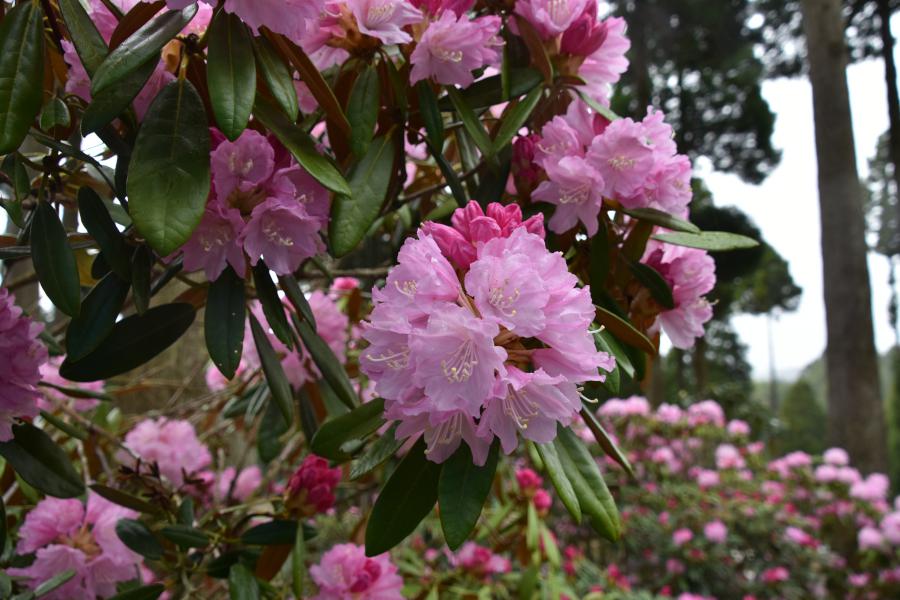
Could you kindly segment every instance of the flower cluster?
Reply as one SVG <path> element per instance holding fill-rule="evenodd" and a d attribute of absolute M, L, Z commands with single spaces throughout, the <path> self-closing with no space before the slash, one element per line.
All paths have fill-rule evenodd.
<path fill-rule="evenodd" d="M 304 260 L 315 255 L 325 248 L 319 233 L 328 221 L 329 193 L 306 172 L 280 144 L 248 128 L 232 143 L 213 130 L 214 147 L 211 154 L 212 190 L 201 222 L 183 248 L 185 268 L 190 271 L 203 269 L 208 279 L 215 280 L 229 264 L 240 277 L 246 273 L 245 253 L 253 266 L 263 257 L 270 269 L 279 274 L 293 273 Z"/>
<path fill-rule="evenodd" d="M 145 463 L 156 463 L 161 475 L 176 487 L 183 486 L 186 477 L 197 474 L 211 463 L 212 458 L 208 448 L 199 440 L 192 424 L 188 421 L 168 419 L 164 417 L 157 419 L 146 419 L 140 422 L 126 434 L 124 441 L 126 447 Z M 123 462 L 127 462 L 127 456 L 122 456 Z"/>
<path fill-rule="evenodd" d="M 374 309 L 362 335 L 371 345 L 361 354 L 361 368 L 376 384 L 376 392 L 386 399 L 386 417 L 402 421 L 396 435 L 403 437 L 424 433 L 429 459 L 442 463 L 465 439 L 477 464 L 484 464 L 493 437 L 499 438 L 504 451 L 510 454 L 517 446 L 517 433 L 538 443 L 555 439 L 557 423 L 570 424 L 582 405 L 577 386 L 586 381 L 601 381 L 614 364 L 612 357 L 597 350 L 590 329 L 594 313 L 588 288 L 579 288 L 560 253 L 549 253 L 541 236 L 531 231 L 539 221 L 523 223 L 517 206 L 491 206 L 485 215 L 474 201 L 454 214 L 453 229 L 433 226 L 421 229 L 416 238 L 407 239 L 383 287 L 373 291 Z"/>
<path fill-rule="evenodd" d="M 29 418 L 37 416 L 39 412 L 38 403 L 41 397 L 37 385 L 41 380 L 41 369 L 48 358 L 47 350 L 38 338 L 43 326 L 30 320 L 14 302 L 14 297 L 4 288 L 0 288 L 0 442 L 12 439 L 12 424 L 16 418 Z"/>
<path fill-rule="evenodd" d="M 324 512 L 332 507 L 335 501 L 334 491 L 341 478 L 341 470 L 337 468 L 329 468 L 328 463 L 324 458 L 311 454 L 306 457 L 301 465 L 288 482 L 285 492 L 286 504 L 291 510 L 308 517 Z"/>
<path fill-rule="evenodd" d="M 403 581 L 397 573 L 397 568 L 386 553 L 373 558 L 366 557 L 364 548 L 353 544 L 338 544 L 323 554 L 320 562 L 309 569 L 310 576 L 319 588 L 319 592 L 312 600 L 401 600 Z"/>

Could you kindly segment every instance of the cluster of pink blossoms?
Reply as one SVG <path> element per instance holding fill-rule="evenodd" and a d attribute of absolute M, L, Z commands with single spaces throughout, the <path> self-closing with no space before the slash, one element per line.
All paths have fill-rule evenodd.
<path fill-rule="evenodd" d="M 665 123 L 661 112 L 650 109 L 646 118 L 639 123 L 627 118 L 610 121 L 593 113 L 581 101 L 572 101 L 565 115 L 555 117 L 545 125 L 532 149 L 534 160 L 546 173 L 548 179 L 539 185 L 532 195 L 533 199 L 557 205 L 548 227 L 559 234 L 568 231 L 581 222 L 590 237 L 598 231 L 598 218 L 604 198 L 615 199 L 627 208 L 654 208 L 683 217 L 692 198 L 690 161 L 686 156 L 677 154 L 671 127 Z"/>
<path fill-rule="evenodd" d="M 157 419 L 144 419 L 126 434 L 124 442 L 126 447 L 144 462 L 157 464 L 161 475 L 178 488 L 184 484 L 186 476 L 196 475 L 213 461 L 208 448 L 198 438 L 192 424 L 188 421 L 167 419 L 163 417 Z M 128 462 L 128 456 L 124 454 L 121 456 L 122 462 Z"/>
<path fill-rule="evenodd" d="M 335 502 L 334 492 L 341 478 L 341 468 L 329 468 L 327 459 L 311 454 L 306 457 L 301 465 L 288 482 L 285 492 L 286 504 L 289 508 L 303 516 L 308 517 L 324 512 L 332 507 Z"/>
<path fill-rule="evenodd" d="M 12 426 L 14 419 L 22 417 L 33 418 L 39 414 L 38 402 L 42 396 L 36 385 L 41 381 L 41 368 L 48 358 L 47 350 L 38 338 L 43 327 L 23 315 L 22 309 L 15 305 L 13 296 L 4 288 L 0 288 L 0 442 L 12 439 Z"/>
<path fill-rule="evenodd" d="M 115 526 L 120 519 L 137 517 L 137 513 L 112 503 L 91 492 L 88 496 L 86 508 L 81 500 L 48 498 L 41 501 L 27 513 L 20 529 L 16 551 L 21 554 L 35 553 L 35 561 L 27 567 L 7 569 L 9 576 L 24 578 L 32 591 L 42 583 L 67 570 L 72 570 L 76 573 L 71 579 L 50 593 L 41 597 L 47 600 L 94 600 L 98 597 L 108 598 L 117 594 L 116 583 L 132 580 L 138 577 L 141 557 L 127 548 L 116 535 Z"/>
<path fill-rule="evenodd" d="M 217 130 L 213 130 L 213 149 L 211 155 L 212 189 L 203 218 L 190 239 L 182 248 L 185 268 L 189 271 L 204 269 L 208 280 L 216 280 L 228 264 L 242 277 L 246 272 L 245 252 L 253 266 L 263 257 L 270 269 L 279 274 L 293 273 L 304 260 L 325 250 L 320 232 L 327 223 L 329 211 L 329 193 L 305 171 L 282 145 L 248 128 L 233 142 L 226 140 Z"/>
<path fill-rule="evenodd" d="M 323 555 L 319 563 L 310 567 L 309 572 L 312 579 L 319 588 L 319 593 L 311 600 L 402 600 L 403 579 L 397 574 L 397 568 L 386 553 L 372 558 L 367 557 L 363 547 L 348 543 L 335 545 Z"/>
<path fill-rule="evenodd" d="M 474 201 L 453 215 L 453 228 L 431 223 L 405 242 L 383 288 L 373 290 L 374 309 L 362 335 L 371 345 L 361 353 L 361 368 L 376 384 L 376 392 L 385 399 L 386 418 L 399 420 L 398 437 L 424 434 L 430 460 L 442 463 L 465 439 L 477 464 L 484 464 L 490 444 L 496 436 L 507 454 L 518 445 L 517 433 L 538 443 L 554 440 L 558 423 L 569 425 L 582 406 L 577 386 L 587 381 L 602 381 L 615 362 L 608 354 L 597 351 L 590 329 L 594 314 L 589 288 L 580 288 L 561 254 L 547 251 L 539 216 L 523 222 L 518 206 L 489 205 L 486 215 Z"/>

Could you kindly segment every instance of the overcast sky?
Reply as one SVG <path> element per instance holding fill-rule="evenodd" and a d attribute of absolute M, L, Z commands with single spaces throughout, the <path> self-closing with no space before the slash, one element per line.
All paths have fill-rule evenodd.
<path fill-rule="evenodd" d="M 748 213 L 760 228 L 766 240 L 788 261 L 793 279 L 804 289 L 800 306 L 795 312 L 783 315 L 775 325 L 773 333 L 775 365 L 780 376 L 792 379 L 799 370 L 822 354 L 825 346 L 825 319 L 823 299 L 816 161 L 811 89 L 806 79 L 773 80 L 764 84 L 763 92 L 777 118 L 773 144 L 784 151 L 781 163 L 761 186 L 743 184 L 736 176 L 710 172 L 702 163 L 697 167 L 713 192 L 717 206 L 733 205 Z M 861 176 L 868 174 L 867 161 L 874 153 L 877 139 L 888 127 L 886 92 L 882 61 L 868 61 L 850 67 L 848 72 L 858 164 Z M 893 336 L 887 317 L 889 290 L 887 284 L 888 271 L 886 258 L 872 254 L 869 259 L 877 347 L 882 353 L 893 345 Z M 765 317 L 740 316 L 733 320 L 738 332 L 749 348 L 749 358 L 757 378 L 768 378 L 769 352 Z M 900 28 L 900 19 L 895 18 L 892 24 L 895 36 Z"/>

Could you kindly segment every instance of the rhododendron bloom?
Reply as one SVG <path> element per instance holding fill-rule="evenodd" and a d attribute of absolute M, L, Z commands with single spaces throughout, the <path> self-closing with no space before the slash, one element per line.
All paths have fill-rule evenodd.
<path fill-rule="evenodd" d="M 738 449 L 734 446 L 730 444 L 722 444 L 717 447 L 715 453 L 716 465 L 718 469 L 740 469 L 744 467 L 745 462 Z"/>
<path fill-rule="evenodd" d="M 14 297 L 4 288 L 0 288 L 0 441 L 7 441 L 13 438 L 11 426 L 16 418 L 33 418 L 40 412 L 37 403 L 41 396 L 37 386 L 41 379 L 41 367 L 48 359 L 47 350 L 38 338 L 43 326 L 30 320 L 14 302 Z"/>
<path fill-rule="evenodd" d="M 353 544 L 338 544 L 323 554 L 320 562 L 309 569 L 310 576 L 320 590 L 313 600 L 403 600 L 402 592 L 403 582 L 389 556 L 386 553 L 373 558 L 366 557 L 364 548 Z"/>
<path fill-rule="evenodd" d="M 823 454 L 823 459 L 827 464 L 837 466 L 845 466 L 849 464 L 849 457 L 847 451 L 841 448 L 828 448 Z"/>
<path fill-rule="evenodd" d="M 873 473 L 863 480 L 853 483 L 850 490 L 850 496 L 856 498 L 873 502 L 886 499 L 890 487 L 890 483 L 887 477 L 880 473 Z"/>
<path fill-rule="evenodd" d="M 138 513 L 114 504 L 90 491 L 86 506 L 78 499 L 60 499 L 49 497 L 41 501 L 25 515 L 24 522 L 19 530 L 19 539 L 16 549 L 19 554 L 35 553 L 35 560 L 26 568 L 11 568 L 6 571 L 10 576 L 23 578 L 28 588 L 34 590 L 42 583 L 67 570 L 76 572 L 72 578 L 48 594 L 40 596 L 50 600 L 94 600 L 98 597 L 108 598 L 117 594 L 117 583 L 136 579 L 142 558 L 124 545 L 114 530 L 119 519 L 136 517 Z"/>
<path fill-rule="evenodd" d="M 723 543 L 726 541 L 728 532 L 727 526 L 720 520 L 716 520 L 705 524 L 703 529 L 704 535 L 708 540 L 714 543 Z"/>
<path fill-rule="evenodd" d="M 62 357 L 55 357 L 40 366 L 40 376 L 42 383 L 89 392 L 100 393 L 104 390 L 104 382 L 100 381 L 80 383 L 74 383 L 62 377 L 59 373 L 59 367 L 62 362 Z M 100 400 L 92 398 L 74 398 L 45 384 L 42 388 L 43 396 L 37 400 L 39 409 L 53 412 L 59 404 L 69 405 L 77 411 L 81 412 L 90 410 L 99 404 Z"/>
<path fill-rule="evenodd" d="M 885 539 L 893 545 L 897 546 L 900 545 L 900 512 L 892 512 L 883 517 L 880 523 L 880 529 Z"/>
<path fill-rule="evenodd" d="M 244 255 L 240 242 L 240 236 L 245 224 L 238 210 L 227 206 L 217 200 L 211 200 L 207 205 L 200 223 L 182 249 L 184 256 L 184 268 L 188 271 L 204 270 L 206 277 L 211 281 L 216 280 L 229 264 L 239 276 L 244 277 L 246 269 Z"/>
<path fill-rule="evenodd" d="M 864 550 L 880 548 L 884 543 L 884 537 L 878 529 L 871 527 L 863 527 L 858 533 L 857 539 L 860 549 Z"/>
<path fill-rule="evenodd" d="M 693 533 L 690 529 L 684 528 L 680 528 L 673 533 L 672 538 L 673 544 L 677 546 L 681 546 L 689 542 L 693 539 Z"/>
<path fill-rule="evenodd" d="M 555 438 L 557 423 L 569 425 L 582 406 L 577 384 L 603 379 L 601 372 L 613 369 L 612 357 L 597 350 L 589 330 L 594 314 L 589 288 L 580 288 L 561 255 L 548 252 L 542 237 L 529 231 L 541 222 L 522 221 L 519 209 L 492 204 L 485 213 L 473 202 L 453 214 L 453 228 L 434 224 L 423 227 L 416 238 L 407 240 L 399 254 L 399 265 L 389 273 L 385 287 L 373 291 L 375 307 L 362 335 L 370 344 L 361 355 L 361 368 L 376 384 L 376 392 L 386 399 L 386 417 L 403 421 L 397 431 L 399 438 L 423 432 L 431 461 L 442 462 L 465 440 L 477 464 L 483 464 L 492 439 L 497 436 L 507 454 L 518 445 L 517 436 L 545 443 Z M 531 338 L 537 342 L 531 351 L 522 341 Z M 461 268 L 459 276 L 446 259 L 450 258 Z"/>
<path fill-rule="evenodd" d="M 324 4 L 324 0 L 225 0 L 224 10 L 240 17 L 255 33 L 259 33 L 259 29 L 264 26 L 274 32 L 283 34 L 294 40 L 298 40 L 306 32 L 306 19 L 316 19 Z M 211 0 L 204 0 L 214 4 Z M 177 0 L 183 2 L 186 0 Z"/>
<path fill-rule="evenodd" d="M 765 583 L 770 584 L 786 581 L 791 577 L 789 572 L 785 567 L 779 566 L 766 569 L 761 575 L 761 580 Z"/>
<path fill-rule="evenodd" d="M 355 18 L 360 32 L 378 39 L 385 44 L 395 44 L 406 43 L 412 40 L 411 36 L 401 28 L 420 22 L 424 17 L 423 13 L 406 0 L 346 0 L 346 4 Z"/>
<path fill-rule="evenodd" d="M 239 502 L 243 502 L 250 498 L 262 483 L 262 473 L 259 467 L 254 464 L 238 472 L 234 467 L 226 467 L 217 478 L 214 489 L 214 496 L 216 500 L 221 501 L 229 497 Z"/>
<path fill-rule="evenodd" d="M 260 258 L 265 258 L 267 264 L 276 274 L 285 275 L 294 272 L 304 260 L 313 256 L 324 250 L 324 244 L 318 234 L 322 222 L 310 216 L 301 204 L 272 197 L 254 208 L 249 221 L 241 233 L 240 240 L 250 259 L 251 264 L 256 265 Z"/>
<path fill-rule="evenodd" d="M 476 0 L 410 0 L 411 4 L 418 8 L 423 10 L 432 15 L 437 15 L 444 11 L 452 11 L 459 16 L 461 16 L 472 8 Z"/>
<path fill-rule="evenodd" d="M 584 12 L 589 0 L 517 0 L 515 5 L 514 12 L 521 16 L 533 26 L 545 40 L 565 32 L 580 15 Z M 596 12 L 596 3 L 594 7 Z"/>
<path fill-rule="evenodd" d="M 463 544 L 457 552 L 452 556 L 452 564 L 480 577 L 484 577 L 493 574 L 508 573 L 512 568 L 509 560 L 474 542 L 469 541 Z"/>
<path fill-rule="evenodd" d="M 464 15 L 457 17 L 453 11 L 444 11 L 438 19 L 430 23 L 410 56 L 412 67 L 410 74 L 410 83 L 430 78 L 439 84 L 467 87 L 475 80 L 471 72 L 497 62 L 499 57 L 497 48 L 501 43 L 498 38 L 501 22 L 499 17 L 491 16 L 470 19 Z"/>
<path fill-rule="evenodd" d="M 184 483 L 185 476 L 197 473 L 211 463 L 212 458 L 208 449 L 197 437 L 194 427 L 189 421 L 168 419 L 164 417 L 157 419 L 144 419 L 125 435 L 125 446 L 146 463 L 155 463 L 159 466 L 159 473 L 178 488 Z"/>
<path fill-rule="evenodd" d="M 603 199 L 604 177 L 582 158 L 575 156 L 566 156 L 556 164 L 549 167 L 547 171 L 549 180 L 540 184 L 533 194 L 533 199 L 557 205 L 548 225 L 552 231 L 562 233 L 574 227 L 579 221 L 584 224 L 589 236 L 596 235 L 598 228 L 598 217 Z"/>
<path fill-rule="evenodd" d="M 328 463 L 324 458 L 310 454 L 305 459 L 296 472 L 291 476 L 285 491 L 286 505 L 293 510 L 307 517 L 324 512 L 333 506 L 335 501 L 334 492 L 341 478 L 341 470 L 337 468 L 329 468 Z"/>

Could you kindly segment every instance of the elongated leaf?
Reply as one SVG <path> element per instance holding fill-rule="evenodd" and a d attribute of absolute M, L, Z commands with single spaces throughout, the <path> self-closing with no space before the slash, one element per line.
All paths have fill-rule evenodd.
<path fill-rule="evenodd" d="M 0 154 L 11 153 L 19 147 L 41 108 L 44 63 L 43 52 L 43 15 L 38 1 L 32 0 L 20 3 L 6 13 L 0 25 Z"/>
<path fill-rule="evenodd" d="M 649 291 L 651 295 L 663 308 L 671 310 L 675 308 L 675 303 L 671 289 L 668 284 L 656 270 L 649 266 L 628 260 L 628 266 L 635 278 Z"/>
<path fill-rule="evenodd" d="M 466 131 L 470 136 L 485 158 L 491 158 L 494 154 L 494 148 L 491 141 L 480 120 L 464 98 L 457 89 L 451 86 L 446 89 L 453 104 L 454 108 L 461 120 Z"/>
<path fill-rule="evenodd" d="M 72 42 L 86 71 L 89 76 L 93 75 L 107 55 L 108 49 L 103 37 L 79 0 L 59 0 L 58 4 L 66 26 L 70 33 Z"/>
<path fill-rule="evenodd" d="M 99 131 L 127 109 L 153 75 L 158 64 L 158 58 L 153 57 L 127 74 L 115 85 L 105 89 L 93 96 L 91 101 L 82 116 L 80 128 L 83 135 Z"/>
<path fill-rule="evenodd" d="M 366 556 L 376 556 L 390 550 L 414 531 L 419 524 L 431 511 L 437 500 L 441 465 L 427 459 L 424 439 L 419 439 L 400 463 L 387 482 L 376 500 L 367 524 L 365 536 Z"/>
<path fill-rule="evenodd" d="M 489 494 L 496 470 L 499 451 L 499 443 L 493 443 L 484 466 L 475 465 L 468 444 L 461 444 L 457 451 L 442 465 L 439 483 L 439 502 L 441 526 L 448 546 L 454 551 L 464 543 L 474 529 L 481 514 L 483 506 Z"/>
<path fill-rule="evenodd" d="M 297 521 L 280 519 L 275 519 L 249 528 L 241 537 L 241 543 L 248 545 L 279 545 L 292 544 L 297 534 L 299 524 Z M 315 530 L 305 524 L 302 528 L 305 539 L 310 539 L 315 536 Z"/>
<path fill-rule="evenodd" d="M 130 163 L 127 184 L 130 213 L 136 228 L 161 255 L 168 255 L 185 243 L 202 218 L 210 188 L 210 137 L 202 100 L 188 80 L 175 80 L 165 87 L 150 106 L 138 134 Z"/>
<path fill-rule="evenodd" d="M 579 89 L 578 94 L 581 99 L 598 114 L 602 116 L 611 122 L 622 118 L 609 108 L 593 99 L 589 94 L 585 93 L 583 89 Z"/>
<path fill-rule="evenodd" d="M 701 230 L 694 224 L 657 209 L 649 208 L 640 208 L 638 209 L 622 209 L 621 212 L 637 219 L 675 231 L 690 233 L 701 233 Z"/>
<path fill-rule="evenodd" d="M 473 110 L 477 110 L 493 106 L 528 93 L 535 87 L 542 83 L 544 77 L 537 71 L 530 68 L 509 69 L 509 97 L 503 94 L 502 75 L 496 75 L 479 80 L 461 92 L 467 103 Z M 453 105 L 448 96 L 440 98 L 439 105 L 442 111 L 452 110 Z"/>
<path fill-rule="evenodd" d="M 5 504 L 1 495 L 0 498 L 0 556 L 5 552 L 7 533 L 7 518 Z"/>
<path fill-rule="evenodd" d="M 297 528 L 294 540 L 294 544 L 291 555 L 292 589 L 296 598 L 302 598 L 303 594 L 304 582 L 306 575 L 306 564 L 305 566 L 306 550 L 305 537 L 302 528 Z"/>
<path fill-rule="evenodd" d="M 160 534 L 167 539 L 175 543 L 182 548 L 203 548 L 210 544 L 210 537 L 203 531 L 188 525 L 180 524 L 165 525 L 160 531 Z"/>
<path fill-rule="evenodd" d="M 254 58 L 252 38 L 246 25 L 235 15 L 222 10 L 217 13 L 210 26 L 207 65 L 207 78 L 212 108 L 219 128 L 229 140 L 235 140 L 245 128 L 249 120 L 256 94 L 256 63 Z"/>
<path fill-rule="evenodd" d="M 530 21 L 526 20 L 520 15 L 515 15 L 516 24 L 517 24 L 520 36 L 528 49 L 532 61 L 535 67 L 543 76 L 545 83 L 550 84 L 553 82 L 553 67 L 540 35 Z"/>
<path fill-rule="evenodd" d="M 152 560 L 157 560 L 161 558 L 163 554 L 163 549 L 161 544 L 147 526 L 140 521 L 128 518 L 123 518 L 118 521 L 115 528 L 117 536 L 127 547 L 145 558 Z"/>
<path fill-rule="evenodd" d="M 132 290 L 133 302 L 136 311 L 139 315 L 143 315 L 148 311 L 151 294 L 151 286 L 153 259 L 153 253 L 145 244 L 135 249 L 132 258 L 131 270 L 132 276 Z"/>
<path fill-rule="evenodd" d="M 458 206 L 461 207 L 465 206 L 468 201 L 468 195 L 462 185 L 461 181 L 451 165 L 447 161 L 439 148 L 432 145 L 430 141 L 426 139 L 426 146 L 438 165 L 449 187 Z"/>
<path fill-rule="evenodd" d="M 307 321 L 302 322 L 295 322 L 295 328 L 299 334 L 303 343 L 325 380 L 329 384 L 343 404 L 352 410 L 358 403 L 358 398 L 355 390 L 345 370 L 329 346 L 311 327 Z"/>
<path fill-rule="evenodd" d="M 346 255 L 358 245 L 379 214 L 381 207 L 384 203 L 394 169 L 395 149 L 393 135 L 388 134 L 373 141 L 366 154 L 352 170 L 349 180 L 351 195 L 338 195 L 332 208 L 329 235 L 334 255 L 338 257 Z"/>
<path fill-rule="evenodd" d="M 162 595 L 165 590 L 165 585 L 157 583 L 149 585 L 143 586 L 120 593 L 110 598 L 110 600 L 156 600 Z"/>
<path fill-rule="evenodd" d="M 632 478 L 636 477 L 634 471 L 630 463 L 624 453 L 620 450 L 611 436 L 606 431 L 600 423 L 590 408 L 584 406 L 580 413 L 586 424 L 605 453 L 619 463 Z"/>
<path fill-rule="evenodd" d="M 246 566 L 239 562 L 231 566 L 228 577 L 229 583 L 229 597 L 233 600 L 259 600 L 260 596 L 260 592 L 259 585 L 255 576 Z"/>
<path fill-rule="evenodd" d="M 42 130 L 49 131 L 57 128 L 67 128 L 71 123 L 71 117 L 67 105 L 61 98 L 54 96 L 44 106 L 41 112 L 40 119 L 40 124 Z"/>
<path fill-rule="evenodd" d="M 155 514 L 160 511 L 160 507 L 142 499 L 117 489 L 107 486 L 99 484 L 92 484 L 90 487 L 92 491 L 113 503 L 128 508 L 147 514 Z"/>
<path fill-rule="evenodd" d="M 543 90 L 540 86 L 532 90 L 517 104 L 511 109 L 504 114 L 502 123 L 493 141 L 493 152 L 498 155 L 513 138 L 523 126 L 542 98 Z"/>
<path fill-rule="evenodd" d="M 351 129 L 350 145 L 353 152 L 357 157 L 363 157 L 366 153 L 372 140 L 380 106 L 380 90 L 378 74 L 374 67 L 370 65 L 360 73 L 353 85 L 348 104 L 348 118 Z"/>
<path fill-rule="evenodd" d="M 260 260 L 253 268 L 253 277 L 256 289 L 256 293 L 269 326 L 277 338 L 288 347 L 293 347 L 293 340 L 289 324 L 285 312 L 285 308 L 278 294 L 277 289 L 271 278 L 269 270 L 264 261 Z"/>
<path fill-rule="evenodd" d="M 181 10 L 168 11 L 150 20 L 120 44 L 107 56 L 96 70 L 92 79 L 91 92 L 93 97 L 120 82 L 129 74 L 152 58 L 157 57 L 164 46 L 190 22 L 196 14 L 198 9 L 195 3 Z"/>
<path fill-rule="evenodd" d="M 370 472 L 386 461 L 397 452 L 403 444 L 405 440 L 396 438 L 395 434 L 398 424 L 394 423 L 371 447 L 368 451 L 359 458 L 354 460 L 351 464 L 349 477 L 352 481 Z"/>
<path fill-rule="evenodd" d="M 597 232 L 591 241 L 590 254 L 590 268 L 589 272 L 590 280 L 591 297 L 594 304 L 600 304 L 602 300 L 602 294 L 604 290 L 606 279 L 609 273 L 610 264 L 609 243 L 606 223 L 604 218 L 601 217 L 598 221 L 599 225 Z"/>
<path fill-rule="evenodd" d="M 66 359 L 60 367 L 60 375 L 72 381 L 85 382 L 107 379 L 131 370 L 147 362 L 165 350 L 180 338 L 192 323 L 195 317 L 195 309 L 188 303 L 175 303 L 153 307 L 143 315 L 133 315 L 116 323 L 112 331 L 100 345 L 85 357 L 75 361 Z"/>
<path fill-rule="evenodd" d="M 258 97 L 254 109 L 254 115 L 263 125 L 271 131 L 296 159 L 300 165 L 325 187 L 335 192 L 347 195 L 351 193 L 349 185 L 333 163 L 318 152 L 314 141 L 308 134 L 293 123 L 276 107 L 262 97 Z"/>
<path fill-rule="evenodd" d="M 565 507 L 576 522 L 580 524 L 582 517 L 582 510 L 572 485 L 564 470 L 554 443 L 534 444 L 544 465 L 545 470 Z"/>
<path fill-rule="evenodd" d="M 627 321 L 614 313 L 602 307 L 596 307 L 596 318 L 599 323 L 606 327 L 620 340 L 648 354 L 655 355 L 657 352 L 656 346 L 642 333 Z"/>
<path fill-rule="evenodd" d="M 63 419 L 41 410 L 40 413 L 41 417 L 48 423 L 70 437 L 84 441 L 88 439 L 89 435 L 86 431 L 70 424 Z"/>
<path fill-rule="evenodd" d="M 598 351 L 605 352 L 614 358 L 616 362 L 612 371 L 605 373 L 605 378 L 600 384 L 608 390 L 611 394 L 615 395 L 620 392 L 622 375 L 619 362 L 615 353 L 607 342 L 607 339 L 612 337 L 605 331 L 594 334 L 595 347 Z M 608 336 L 602 336 L 598 333 L 606 333 Z"/>
<path fill-rule="evenodd" d="M 554 443 L 556 447 L 563 469 L 571 483 L 583 513 L 589 516 L 595 530 L 610 541 L 615 541 L 621 536 L 621 524 L 617 508 L 593 457 L 587 450 L 584 445 L 570 429 L 560 426 Z"/>
<path fill-rule="evenodd" d="M 285 446 L 282 437 L 290 428 L 290 423 L 284 417 L 278 404 L 274 402 L 268 402 L 263 413 L 256 438 L 257 446 L 257 451 L 260 461 L 267 464 L 279 456 Z"/>
<path fill-rule="evenodd" d="M 236 275 L 230 265 L 210 287 L 205 313 L 205 322 L 204 326 L 206 346 L 213 363 L 228 380 L 233 378 L 240 363 L 244 338 L 246 310 L 244 280 Z"/>
<path fill-rule="evenodd" d="M 251 312 L 247 314 L 250 320 L 251 330 L 260 360 L 263 372 L 271 392 L 274 401 L 278 407 L 284 419 L 288 423 L 292 422 L 292 409 L 293 401 L 291 388 L 279 359 L 271 345 L 270 341 L 255 316 Z"/>
<path fill-rule="evenodd" d="M 87 294 L 82 305 L 80 314 L 71 321 L 66 331 L 66 347 L 68 359 L 77 360 L 84 357 L 100 345 L 112 330 L 125 301 L 130 285 L 113 273 L 109 273 Z"/>
<path fill-rule="evenodd" d="M 437 102 L 436 96 L 430 84 L 427 80 L 417 82 L 416 87 L 419 103 L 419 108 L 429 141 L 432 146 L 437 149 L 442 148 L 444 137 L 443 120 Z"/>
<path fill-rule="evenodd" d="M 76 573 L 74 569 L 68 569 L 56 574 L 43 582 L 33 590 L 34 598 L 40 598 L 54 591 L 74 577 Z"/>
<path fill-rule="evenodd" d="M 279 281 L 286 296 L 297 312 L 306 322 L 310 324 L 312 330 L 316 331 L 316 324 L 314 315 L 311 308 L 296 279 L 292 276 L 280 276 Z"/>
<path fill-rule="evenodd" d="M 78 206 L 81 222 L 97 243 L 111 269 L 124 281 L 131 281 L 131 252 L 122 235 L 118 230 L 106 206 L 100 198 L 92 188 L 85 186 L 78 190 Z"/>
<path fill-rule="evenodd" d="M 65 452 L 44 432 L 30 424 L 13 425 L 13 439 L 6 442 L 0 442 L 0 453 L 26 482 L 37 489 L 51 496 L 62 498 L 71 498 L 81 495 L 84 491 L 84 484 Z"/>
<path fill-rule="evenodd" d="M 266 84 L 274 99 L 291 122 L 296 121 L 299 112 L 298 99 L 291 72 L 266 37 L 254 38 L 254 48 L 259 69 Z"/>
<path fill-rule="evenodd" d="M 716 252 L 752 248 L 758 246 L 759 242 L 751 238 L 729 232 L 705 231 L 698 234 L 680 232 L 656 234 L 653 239 L 670 244 L 706 250 Z"/>
<path fill-rule="evenodd" d="M 349 459 L 350 455 L 342 449 L 349 441 L 361 439 L 371 434 L 384 424 L 383 412 L 384 408 L 384 400 L 379 398 L 361 405 L 345 414 L 325 422 L 317 431 L 309 444 L 312 452 L 328 459 L 342 462 Z"/>
<path fill-rule="evenodd" d="M 41 201 L 35 210 L 31 227 L 31 252 L 35 270 L 42 288 L 55 306 L 68 315 L 77 316 L 80 310 L 81 300 L 80 284 L 76 260 L 73 252 L 69 245 L 66 232 L 50 203 Z"/>
<path fill-rule="evenodd" d="M 9 179 L 12 188 L 13 196 L 10 200 L 0 200 L 9 217 L 19 228 L 24 229 L 26 225 L 22 208 L 22 202 L 30 195 L 31 181 L 19 155 L 14 153 L 6 156 L 0 165 L 0 169 Z"/>

